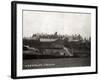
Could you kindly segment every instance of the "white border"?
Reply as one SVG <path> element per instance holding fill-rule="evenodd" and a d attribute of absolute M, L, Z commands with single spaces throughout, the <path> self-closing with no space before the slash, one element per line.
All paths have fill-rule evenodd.
<path fill-rule="evenodd" d="M 95 14 L 96 16 L 96 9 L 87 8 L 83 8 L 69 7 L 64 7 L 54 6 L 50 6 L 34 5 L 18 4 L 17 5 L 17 77 L 26 76 L 32 76 L 45 75 L 60 74 L 76 73 L 80 73 L 91 72 L 95 72 L 96 70 L 96 55 L 95 51 L 96 52 L 95 48 L 96 46 L 95 47 L 96 37 L 96 31 L 95 29 L 96 25 L 95 20 L 96 22 L 95 18 L 96 20 L 95 16 L 96 18 Z M 91 66 L 89 67 L 81 67 L 65 68 L 57 68 L 41 69 L 27 70 L 23 70 L 22 67 L 23 63 L 22 65 L 22 9 L 33 10 L 42 10 L 53 11 L 57 11 L 72 12 L 80 12 L 87 13 L 91 13 L 91 37 L 92 35 L 91 40 Z"/>

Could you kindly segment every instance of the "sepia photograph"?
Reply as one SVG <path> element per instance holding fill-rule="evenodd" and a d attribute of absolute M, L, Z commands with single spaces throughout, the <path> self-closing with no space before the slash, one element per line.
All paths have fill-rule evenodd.
<path fill-rule="evenodd" d="M 64 12 L 46 11 L 23 10 L 23 49 L 23 69 L 30 69 L 45 68 L 49 68 L 68 67 L 75 67 L 86 66 L 90 66 L 91 64 L 91 56 L 90 58 L 91 52 L 91 14 L 89 13 L 84 13 L 68 12 Z"/>

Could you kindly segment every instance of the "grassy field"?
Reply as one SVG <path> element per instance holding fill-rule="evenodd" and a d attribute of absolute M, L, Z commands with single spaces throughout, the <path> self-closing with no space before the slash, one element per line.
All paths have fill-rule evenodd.
<path fill-rule="evenodd" d="M 63 58 L 49 59 L 33 59 L 23 60 L 23 69 L 35 69 L 48 68 L 54 68 L 67 67 L 77 67 L 86 66 L 90 66 L 91 65 L 90 62 L 90 58 L 88 57 L 83 57 L 81 58 Z"/>

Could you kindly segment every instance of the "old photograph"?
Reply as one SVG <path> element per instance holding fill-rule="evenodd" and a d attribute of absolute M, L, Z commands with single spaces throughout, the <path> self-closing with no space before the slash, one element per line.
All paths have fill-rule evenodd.
<path fill-rule="evenodd" d="M 28 78 L 44 77 L 61 76 L 79 75 L 90 74 L 97 74 L 98 70 L 98 40 L 97 42 L 98 34 L 98 7 L 96 6 L 83 5 L 79 4 L 79 5 L 70 4 L 46 3 L 36 2 L 12 1 L 11 6 L 11 57 L 11 76 L 13 79 Z"/>
<path fill-rule="evenodd" d="M 70 67 L 78 67 L 91 66 L 91 14 L 89 13 L 68 12 L 54 11 L 35 10 L 23 10 L 22 15 L 22 30 L 23 30 L 22 34 L 23 38 L 22 37 L 23 45 L 23 59 L 23 69 L 35 69 L 51 68 Z"/>

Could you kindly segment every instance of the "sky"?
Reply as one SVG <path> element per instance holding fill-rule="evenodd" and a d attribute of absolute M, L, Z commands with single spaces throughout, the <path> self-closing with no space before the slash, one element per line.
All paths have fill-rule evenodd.
<path fill-rule="evenodd" d="M 87 37 L 86 38 L 90 37 L 91 33 L 91 14 L 87 13 L 79 13 L 63 12 L 65 13 L 61 12 L 63 13 L 57 12 L 53 12 L 37 11 L 23 11 L 23 37 L 28 37 L 32 36 L 32 34 L 38 33 L 42 34 L 40 33 L 54 34 L 56 31 L 58 34 L 65 35 L 79 34 L 83 37 Z"/>

